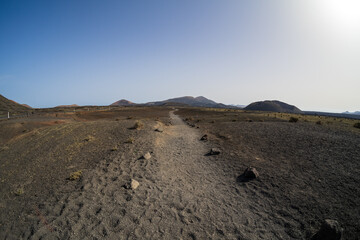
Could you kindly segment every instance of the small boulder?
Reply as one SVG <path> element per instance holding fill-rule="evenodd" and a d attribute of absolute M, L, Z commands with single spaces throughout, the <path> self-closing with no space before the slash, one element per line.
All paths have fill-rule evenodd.
<path fill-rule="evenodd" d="M 208 139 L 208 135 L 206 134 L 202 136 L 200 140 L 203 141 L 207 141 Z"/>
<path fill-rule="evenodd" d="M 139 186 L 139 182 L 133 179 L 132 178 L 131 183 L 130 185 L 132 190 L 134 190 Z"/>
<path fill-rule="evenodd" d="M 312 238 L 312 240 L 340 240 L 342 237 L 342 233 L 343 229 L 340 226 L 338 222 L 334 220 L 326 219 L 322 224 L 321 228 L 320 229 Z"/>
<path fill-rule="evenodd" d="M 212 148 L 209 153 L 209 155 L 219 155 L 221 153 L 220 149 L 216 148 Z"/>
<path fill-rule="evenodd" d="M 151 154 L 148 152 L 144 154 L 142 158 L 146 160 L 150 159 L 151 158 Z"/>
<path fill-rule="evenodd" d="M 245 178 L 252 179 L 257 178 L 259 177 L 259 173 L 258 172 L 255 168 L 251 167 L 248 167 L 244 172 L 244 174 L 243 174 Z"/>
<path fill-rule="evenodd" d="M 154 130 L 157 132 L 163 132 L 164 131 L 162 127 L 159 127 Z"/>

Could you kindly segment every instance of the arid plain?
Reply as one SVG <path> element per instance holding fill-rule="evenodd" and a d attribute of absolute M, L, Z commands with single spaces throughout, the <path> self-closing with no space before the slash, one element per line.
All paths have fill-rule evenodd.
<path fill-rule="evenodd" d="M 344 230 L 342 239 L 360 239 L 360 191 L 358 185 L 360 181 L 360 130 L 352 126 L 357 121 L 348 119 L 226 109 L 170 107 L 114 107 L 110 110 L 80 109 L 75 112 L 50 109 L 36 112 L 28 117 L 0 120 L 0 239 L 310 239 L 319 229 L 324 219 L 336 219 Z M 250 180 L 242 178 L 243 171 L 250 166 L 255 167 L 259 174 L 258 178 Z M 216 155 L 208 154 L 213 147 L 221 152 Z M 288 122 L 291 117 L 297 118 L 298 122 Z"/>

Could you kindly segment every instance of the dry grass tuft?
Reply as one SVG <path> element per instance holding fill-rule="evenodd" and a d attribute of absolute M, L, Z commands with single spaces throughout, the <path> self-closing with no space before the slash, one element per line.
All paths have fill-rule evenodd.
<path fill-rule="evenodd" d="M 289 122 L 294 122 L 295 124 L 298 120 L 298 118 L 294 117 L 290 117 Z"/>
<path fill-rule="evenodd" d="M 133 129 L 137 129 L 138 130 L 144 127 L 144 124 L 140 121 L 136 121 L 133 127 L 131 128 Z"/>
<path fill-rule="evenodd" d="M 135 139 L 131 137 L 129 138 L 125 141 L 125 143 L 129 143 L 130 144 L 134 143 Z"/>
<path fill-rule="evenodd" d="M 79 171 L 73 172 L 70 174 L 69 179 L 70 180 L 72 181 L 80 179 L 82 176 L 82 172 L 80 169 Z"/>
<path fill-rule="evenodd" d="M 24 190 L 23 187 L 21 187 L 17 189 L 14 191 L 14 193 L 16 196 L 20 196 L 20 195 L 24 194 Z"/>

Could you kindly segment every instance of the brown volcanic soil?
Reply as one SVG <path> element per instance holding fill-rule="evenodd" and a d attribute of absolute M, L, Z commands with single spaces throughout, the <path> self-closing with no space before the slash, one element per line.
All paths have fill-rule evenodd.
<path fill-rule="evenodd" d="M 0 239 L 308 239 L 319 227 L 322 220 L 326 218 L 337 219 L 345 229 L 344 239 L 357 239 L 360 232 L 358 203 L 360 199 L 359 180 L 360 132 L 343 122 L 335 121 L 331 124 L 317 125 L 302 116 L 300 122 L 290 123 L 284 120 L 287 115 L 280 116 L 231 110 L 182 109 L 172 114 L 171 108 L 151 107 L 133 107 L 104 111 L 87 111 L 71 113 L 38 112 L 29 118 L 0 121 L 0 196 Z M 247 182 L 239 177 L 248 165 L 256 167 L 260 174 L 260 178 Z M 132 178 L 141 184 L 136 190 L 123 188 Z M 219 156 L 205 156 L 211 147 L 218 147 L 223 151 Z M 82 177 L 74 181 L 68 180 L 70 173 L 82 170 Z M 130 129 L 138 119 L 145 125 L 137 130 Z M 209 142 L 198 141 L 204 132 L 209 135 Z M 139 158 L 147 151 L 153 156 L 148 160 Z M 191 127 L 185 124 L 177 115 L 186 118 Z M 164 132 L 153 131 L 160 127 Z M 131 137 L 134 143 L 127 143 Z"/>
<path fill-rule="evenodd" d="M 322 221 L 327 218 L 338 220 L 344 230 L 343 239 L 359 239 L 360 233 L 360 177 L 359 173 L 360 165 L 360 131 L 351 125 L 347 127 L 343 124 L 343 120 L 334 119 L 326 125 L 318 125 L 307 121 L 307 116 L 300 116 L 301 122 L 291 123 L 278 118 L 272 118 L 273 114 L 236 111 L 208 111 L 197 109 L 186 109 L 178 112 L 182 117 L 187 119 L 190 125 L 199 127 L 203 133 L 208 134 L 211 143 L 222 149 L 223 153 L 212 158 L 227 176 L 229 183 L 233 182 L 233 189 L 238 195 L 238 201 L 243 203 L 250 210 L 249 215 L 257 215 L 249 224 L 254 226 L 251 233 L 247 236 L 251 239 L 261 239 L 264 233 L 269 234 L 264 239 L 309 239 L 320 226 Z M 247 166 L 253 166 L 260 172 L 260 178 L 249 182 L 243 182 L 240 176 Z M 235 177 L 238 182 L 234 185 Z"/>

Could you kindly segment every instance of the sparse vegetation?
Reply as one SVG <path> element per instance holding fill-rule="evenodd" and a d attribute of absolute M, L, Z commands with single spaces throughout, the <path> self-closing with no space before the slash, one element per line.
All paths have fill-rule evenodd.
<path fill-rule="evenodd" d="M 294 122 L 294 123 L 298 122 L 298 118 L 294 117 L 290 117 L 289 122 Z"/>
<path fill-rule="evenodd" d="M 80 169 L 79 171 L 73 172 L 70 174 L 69 179 L 70 180 L 72 181 L 80 179 L 82 176 L 82 172 Z"/>
<path fill-rule="evenodd" d="M 139 121 L 136 121 L 133 127 L 131 128 L 133 129 L 137 129 L 138 130 L 144 127 L 144 126 L 143 122 Z"/>
<path fill-rule="evenodd" d="M 82 140 L 85 142 L 89 142 L 95 140 L 95 137 L 94 137 L 90 135 L 89 135 Z"/>
<path fill-rule="evenodd" d="M 118 147 L 116 146 L 112 148 L 111 147 L 110 151 L 117 151 L 118 149 Z"/>
<path fill-rule="evenodd" d="M 14 193 L 16 196 L 20 196 L 20 195 L 24 194 L 24 190 L 23 187 L 21 187 L 17 189 L 14 191 Z"/>
<path fill-rule="evenodd" d="M 135 139 L 132 137 L 128 138 L 125 142 L 125 143 L 129 143 L 130 144 L 134 143 Z"/>

